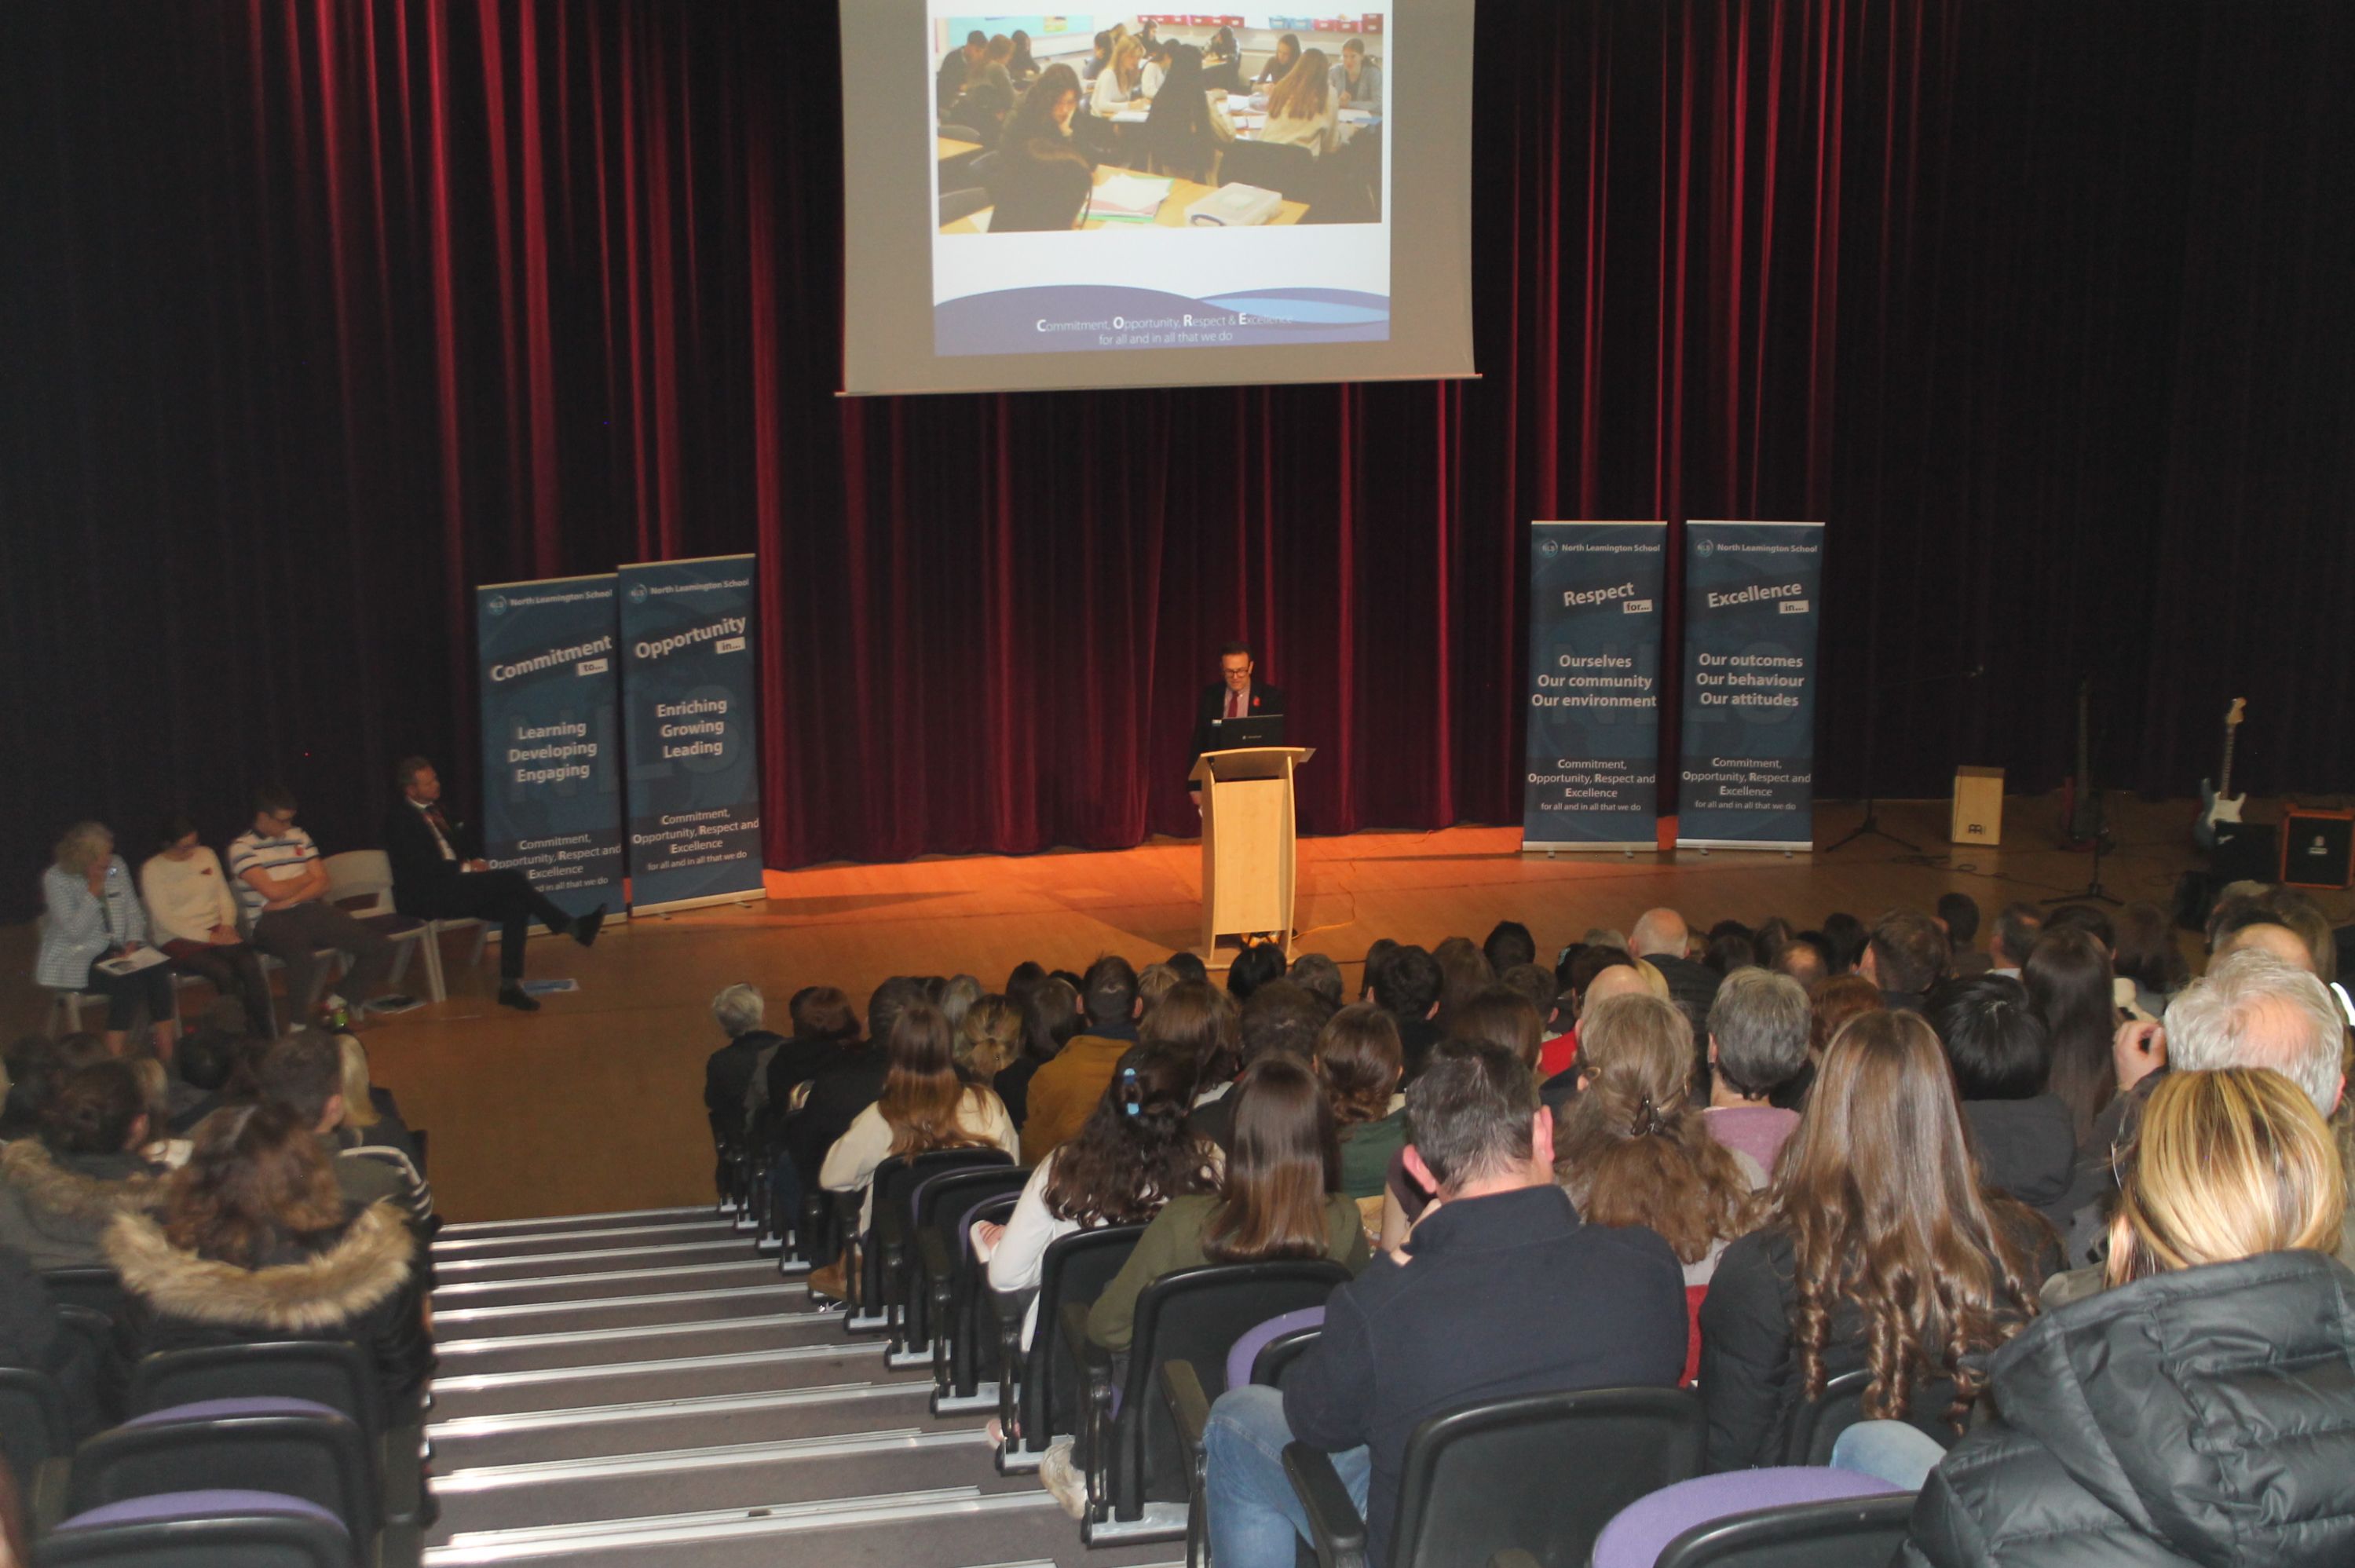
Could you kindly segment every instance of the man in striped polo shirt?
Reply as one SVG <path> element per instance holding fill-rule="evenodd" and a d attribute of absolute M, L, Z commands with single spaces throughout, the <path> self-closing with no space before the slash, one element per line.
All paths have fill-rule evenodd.
<path fill-rule="evenodd" d="M 301 1025 L 313 1020 L 329 973 L 320 951 L 336 949 L 353 955 L 353 966 L 342 984 L 346 998 L 355 1005 L 383 992 L 396 955 L 393 944 L 327 901 L 329 882 L 321 856 L 307 833 L 293 825 L 297 805 L 290 792 L 273 786 L 256 793 L 254 825 L 230 843 L 228 869 L 249 923 L 252 944 L 287 965 L 289 1024 Z"/>

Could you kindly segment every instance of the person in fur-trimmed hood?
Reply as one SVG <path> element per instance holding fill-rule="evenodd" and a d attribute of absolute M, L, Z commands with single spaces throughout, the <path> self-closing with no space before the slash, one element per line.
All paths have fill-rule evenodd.
<path fill-rule="evenodd" d="M 148 1138 L 148 1119 L 138 1082 L 128 1062 L 105 1060 L 69 1073 L 42 1114 L 39 1137 L 13 1140 L 0 1150 L 0 1244 L 16 1249 L 38 1270 L 102 1264 L 101 1240 L 108 1226 L 120 1215 L 155 1208 L 165 1194 L 163 1179 L 136 1151 Z"/>
<path fill-rule="evenodd" d="M 129 1300 L 122 1327 L 126 1359 L 173 1349 L 293 1338 L 348 1339 L 370 1356 L 389 1418 L 398 1421 L 412 1408 L 435 1363 L 414 1234 L 400 1210 L 389 1201 L 352 1206 L 339 1195 L 329 1157 L 310 1128 L 282 1106 L 225 1109 L 200 1127 L 189 1164 L 173 1179 L 161 1217 L 124 1214 L 105 1233 L 105 1258 L 118 1270 Z"/>

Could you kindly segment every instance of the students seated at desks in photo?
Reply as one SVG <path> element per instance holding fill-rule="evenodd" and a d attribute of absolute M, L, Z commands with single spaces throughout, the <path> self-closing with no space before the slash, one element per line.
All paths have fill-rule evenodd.
<path fill-rule="evenodd" d="M 1221 26 L 1203 49 L 1206 88 L 1214 88 L 1239 95 L 1246 91 L 1241 67 L 1241 51 L 1231 29 Z"/>
<path fill-rule="evenodd" d="M 969 32 L 964 44 L 944 55 L 936 75 L 936 108 L 944 120 L 963 91 L 972 71 L 980 64 L 986 48 L 987 36 L 976 28 Z"/>
<path fill-rule="evenodd" d="M 989 227 L 992 232 L 1050 231 L 1076 228 L 1086 211 L 1094 161 L 1074 141 L 1073 127 L 1080 93 L 1076 73 L 1069 66 L 1054 65 L 1044 69 L 1007 121 L 999 144 L 997 167 L 989 184 L 995 205 Z"/>
<path fill-rule="evenodd" d="M 1082 80 L 1090 83 L 1096 81 L 1110 61 L 1114 50 L 1114 34 L 1111 29 L 1094 34 L 1092 53 L 1079 68 L 1079 75 Z"/>
<path fill-rule="evenodd" d="M 1159 96 L 1177 49 L 1179 46 L 1164 39 L 1146 48 L 1146 62 L 1139 91 L 1144 98 L 1150 100 Z"/>
<path fill-rule="evenodd" d="M 1106 119 L 1132 109 L 1146 108 L 1147 96 L 1143 92 L 1144 50 L 1134 37 L 1115 37 L 1109 62 L 1096 80 L 1091 107 L 1093 114 Z"/>
<path fill-rule="evenodd" d="M 1221 99 L 1214 98 L 1204 85 L 1201 52 L 1189 44 L 1176 47 L 1161 91 L 1155 96 L 1144 129 L 1143 146 L 1160 170 L 1208 184 L 1221 147 L 1233 142 L 1236 134 Z"/>
<path fill-rule="evenodd" d="M 1343 45 L 1340 62 L 1330 71 L 1329 83 L 1337 107 L 1380 112 L 1383 101 L 1383 82 L 1381 66 L 1368 59 L 1362 39 L 1353 37 Z"/>
<path fill-rule="evenodd" d="M 1255 138 L 1264 144 L 1303 146 L 1318 156 L 1333 150 L 1337 112 L 1330 77 L 1333 67 L 1321 50 L 1309 49 L 1268 94 L 1266 121 Z"/>
<path fill-rule="evenodd" d="M 1027 89 L 1039 75 L 1041 69 L 1032 55 L 1030 37 L 1026 31 L 1018 29 L 1010 37 L 1010 51 L 1007 68 L 1012 85 L 1018 93 Z"/>
<path fill-rule="evenodd" d="M 1273 54 L 1254 80 L 1254 85 L 1272 86 L 1284 80 L 1300 62 L 1301 49 L 1296 35 L 1286 33 L 1279 38 Z"/>
<path fill-rule="evenodd" d="M 1017 94 L 1007 67 L 1014 50 L 1011 39 L 1003 34 L 988 39 L 981 60 L 970 71 L 964 89 L 947 113 L 945 123 L 971 128 L 986 135 L 996 133 L 1005 117 L 1014 109 Z"/>

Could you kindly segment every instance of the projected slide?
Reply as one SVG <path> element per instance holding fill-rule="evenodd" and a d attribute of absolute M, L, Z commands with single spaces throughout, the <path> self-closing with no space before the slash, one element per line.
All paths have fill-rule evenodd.
<path fill-rule="evenodd" d="M 901 137 L 929 121 L 936 177 L 895 224 L 910 245 L 930 231 L 932 354 L 941 357 L 1057 355 L 1160 356 L 1161 351 L 1388 342 L 1392 335 L 1390 157 L 1402 112 L 1388 90 L 1396 58 L 1418 41 L 1400 35 L 1391 1 L 1335 11 L 1015 13 L 979 9 L 967 0 L 926 0 L 925 27 L 907 33 L 891 91 L 908 111 L 929 101 L 929 116 L 895 112 L 888 118 Z"/>

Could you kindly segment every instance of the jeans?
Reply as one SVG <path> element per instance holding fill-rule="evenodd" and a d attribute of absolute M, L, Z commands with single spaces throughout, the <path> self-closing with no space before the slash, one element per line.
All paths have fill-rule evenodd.
<path fill-rule="evenodd" d="M 1873 1477 L 1907 1490 L 1920 1490 L 1929 1475 L 1946 1456 L 1946 1450 L 1934 1440 L 1907 1422 L 1890 1420 L 1867 1420 L 1848 1427 L 1837 1441 L 1830 1458 L 1831 1467 Z"/>
<path fill-rule="evenodd" d="M 1262 1384 L 1232 1389 L 1216 1401 L 1205 1433 L 1207 1525 L 1212 1557 L 1219 1568 L 1293 1568 L 1298 1542 L 1309 1537 L 1307 1519 L 1283 1466 L 1283 1450 L 1293 1439 L 1284 1414 L 1281 1391 Z M 1362 1446 L 1331 1455 L 1337 1474 L 1361 1513 L 1365 1510 L 1370 1467 L 1369 1451 Z"/>
<path fill-rule="evenodd" d="M 392 942 L 364 925 L 346 912 L 320 901 L 309 901 L 260 914 L 252 923 L 251 944 L 282 962 L 288 970 L 286 997 L 290 1026 L 308 1023 L 315 1014 L 329 976 L 329 961 L 317 955 L 323 950 L 338 950 L 354 955 L 354 967 L 342 982 L 346 999 L 356 1005 L 379 995 L 385 988 L 396 954 Z"/>
<path fill-rule="evenodd" d="M 216 944 L 176 938 L 163 944 L 164 951 L 170 955 L 176 967 L 207 980 L 218 996 L 239 997 L 247 1015 L 248 1031 L 261 1038 L 275 1038 L 277 1030 L 270 990 L 255 950 L 245 943 Z"/>

